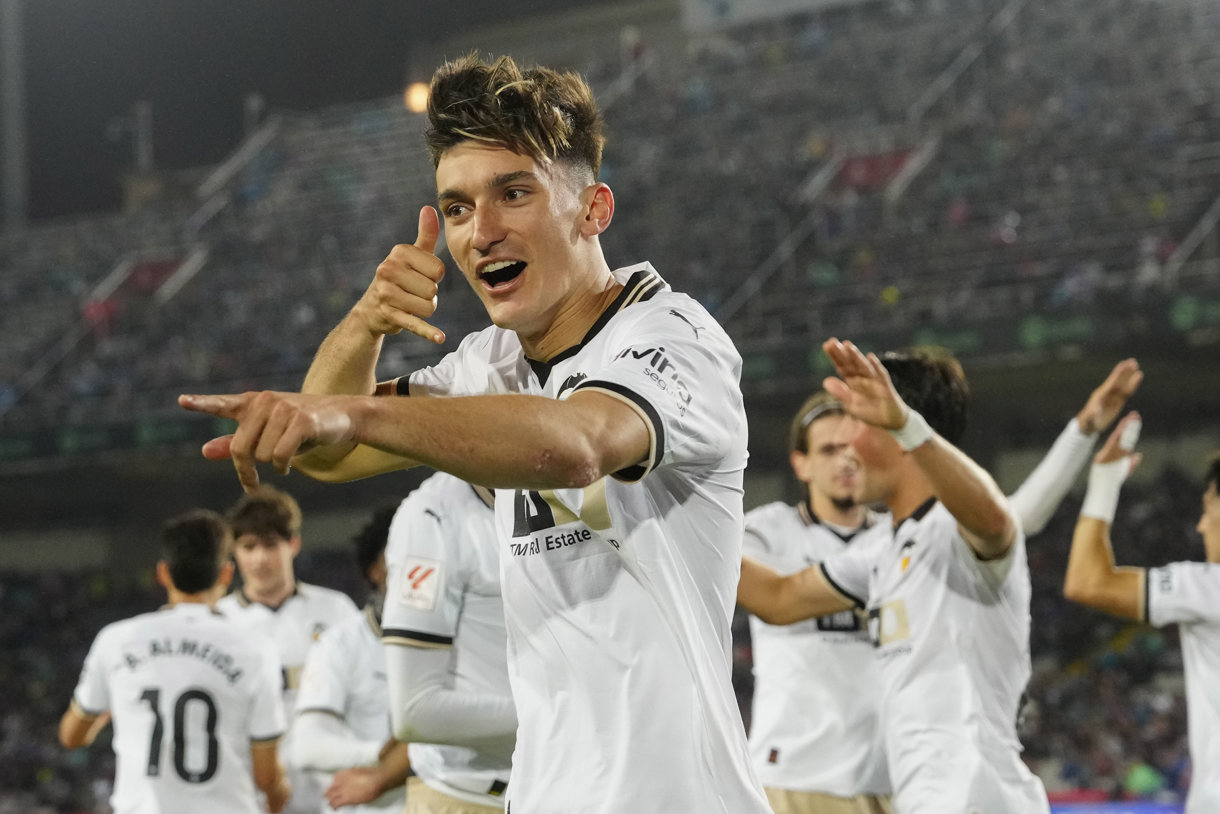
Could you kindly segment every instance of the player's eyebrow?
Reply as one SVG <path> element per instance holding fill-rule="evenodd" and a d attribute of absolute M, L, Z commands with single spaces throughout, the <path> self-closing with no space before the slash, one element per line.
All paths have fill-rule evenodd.
<path fill-rule="evenodd" d="M 536 174 L 528 170 L 518 170 L 512 172 L 497 174 L 490 179 L 485 186 L 489 191 L 502 188 L 522 180 L 537 180 Z M 446 202 L 468 198 L 467 194 L 458 188 L 449 188 L 440 192 L 437 197 L 438 206 L 443 206 Z"/>

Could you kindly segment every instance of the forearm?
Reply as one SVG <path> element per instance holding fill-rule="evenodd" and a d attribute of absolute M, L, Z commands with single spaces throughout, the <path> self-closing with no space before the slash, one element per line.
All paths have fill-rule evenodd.
<path fill-rule="evenodd" d="M 1089 485 L 1073 535 L 1064 584 L 1064 594 L 1067 599 L 1122 617 L 1142 620 L 1144 614 L 1144 570 L 1140 568 L 1117 567 L 1110 539 L 1110 530 L 1115 513 L 1120 489 L 1130 463 L 1126 457 L 1116 461 L 1094 465 L 1090 473 Z"/>
<path fill-rule="evenodd" d="M 354 308 L 330 333 L 318 348 L 301 388 L 302 393 L 329 394 L 369 395 L 375 390 L 375 369 L 383 345 L 384 335 L 371 332 L 364 321 L 358 318 Z"/>
<path fill-rule="evenodd" d="M 603 394 L 587 394 L 586 399 L 601 399 L 603 409 L 578 409 L 575 396 L 564 402 L 538 396 L 512 394 L 445 398 L 415 397 L 353 397 L 348 405 L 358 442 L 350 460 L 346 455 L 327 461 L 325 449 L 314 450 L 294 460 L 294 465 L 309 475 L 325 480 L 350 479 L 378 473 L 376 467 L 402 468 L 393 464 L 424 464 L 484 486 L 541 489 L 583 487 L 616 470 L 638 463 L 648 452 L 647 425 L 625 404 Z"/>
<path fill-rule="evenodd" d="M 403 742 L 442 743 L 478 748 L 491 743 L 506 745 L 514 739 L 517 726 L 515 708 L 506 686 L 504 694 L 467 692 L 452 689 L 450 650 L 395 644 L 385 646 L 391 718 L 394 737 Z"/>
<path fill-rule="evenodd" d="M 410 762 L 408 754 L 408 744 L 404 742 L 397 742 L 382 755 L 374 768 L 374 773 L 377 779 L 380 792 L 383 793 L 404 784 L 410 772 Z"/>
<path fill-rule="evenodd" d="M 1043 530 L 1089 460 L 1097 439 L 1096 434 L 1087 433 L 1082 429 L 1078 418 L 1073 418 L 1059 435 L 1046 455 L 1009 499 L 1012 510 L 1019 519 L 1027 535 L 1033 535 Z"/>
<path fill-rule="evenodd" d="M 743 557 L 741 573 L 737 593 L 737 604 L 764 622 L 774 625 L 784 625 L 841 611 L 851 607 L 851 603 L 841 596 L 828 585 L 818 565 L 812 566 L 795 574 L 784 576 L 770 568 L 748 557 Z"/>
<path fill-rule="evenodd" d="M 912 450 L 911 454 L 930 484 L 936 497 L 954 517 L 965 534 L 967 540 L 980 556 L 993 557 L 1002 555 L 1012 543 L 1016 533 L 1016 524 L 1006 499 L 989 474 L 965 454 L 943 439 L 935 435 L 926 442 Z"/>
<path fill-rule="evenodd" d="M 376 764 L 384 741 L 380 739 L 371 740 L 360 738 L 339 718 L 331 713 L 318 711 L 304 711 L 297 716 L 291 741 L 293 765 L 304 768 L 330 772 L 355 766 L 370 766 Z"/>

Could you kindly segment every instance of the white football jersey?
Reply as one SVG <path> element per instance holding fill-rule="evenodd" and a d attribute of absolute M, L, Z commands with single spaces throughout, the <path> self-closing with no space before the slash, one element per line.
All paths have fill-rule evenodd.
<path fill-rule="evenodd" d="M 498 546 L 493 511 L 466 482 L 443 472 L 430 476 L 405 499 L 392 520 L 386 551 L 387 595 L 383 611 L 383 642 L 388 645 L 452 648 L 451 671 L 454 691 L 483 696 L 511 697 L 508 675 L 505 624 L 500 586 Z M 502 806 L 511 768 L 510 756 L 453 745 L 410 743 L 409 753 L 413 770 L 429 786 L 452 797 L 491 806 Z"/>
<path fill-rule="evenodd" d="M 533 394 L 562 400 L 576 390 L 594 390 L 622 400 L 639 414 L 652 436 L 648 459 L 584 489 L 542 491 L 500 490 L 496 499 L 512 686 L 519 722 L 508 808 L 529 814 L 652 811 L 748 814 L 770 810 L 749 760 L 742 723 L 731 686 L 730 627 L 740 566 L 747 428 L 739 384 L 741 358 L 723 330 L 697 301 L 672 291 L 647 263 L 615 272 L 624 289 L 577 346 L 544 364 L 526 360 L 516 334 L 493 326 L 466 338 L 455 352 L 410 378 L 411 395 Z"/>
<path fill-rule="evenodd" d="M 1031 591 L 1023 534 L 1019 533 L 1006 557 L 981 562 L 961 535 L 955 518 L 938 502 L 930 500 L 889 534 L 871 536 L 868 546 L 853 546 L 821 565 L 828 580 L 846 596 L 867 607 L 881 683 L 881 718 L 896 810 L 908 814 L 1044 814 L 1050 810 L 1044 788 L 1022 763 L 1016 725 L 1021 699 L 1031 671 L 1029 647 L 1029 607 Z"/>
<path fill-rule="evenodd" d="M 89 715 L 111 711 L 117 767 L 111 805 L 116 814 L 214 814 L 219 811 L 252 814 L 262 811 L 252 774 L 251 743 L 276 739 L 284 732 L 286 721 L 280 694 L 280 664 L 271 645 L 260 637 L 251 635 L 203 604 L 182 603 L 111 624 L 100 630 L 87 656 L 73 699 Z"/>
<path fill-rule="evenodd" d="M 770 625 L 751 615 L 750 622 L 754 685 L 749 743 L 753 764 L 764 787 L 822 793 L 841 797 L 888 794 L 890 790 L 877 714 L 880 687 L 864 613 L 850 610 L 789 625 Z M 854 534 L 843 534 L 816 518 L 807 500 L 795 505 L 777 502 L 758 507 L 745 516 L 744 554 L 784 574 L 792 574 L 831 557 L 850 546 L 862 544 L 870 531 L 889 532 L 870 524 Z"/>
<path fill-rule="evenodd" d="M 323 632 L 308 653 L 296 702 L 296 716 L 309 712 L 321 712 L 331 714 L 342 720 L 354 735 L 363 740 L 383 744 L 391 739 L 389 708 L 384 651 L 381 642 L 381 628 L 374 608 L 368 605 L 360 615 L 348 618 Z M 372 802 L 343 808 L 344 814 L 398 814 L 405 804 L 405 785 L 386 792 Z M 322 811 L 332 811 L 325 804 Z"/>
<path fill-rule="evenodd" d="M 297 581 L 294 593 L 276 609 L 250 601 L 239 589 L 220 599 L 215 607 L 240 626 L 257 632 L 274 642 L 283 665 L 282 694 L 286 713 L 291 721 L 295 710 L 300 678 L 309 649 L 324 630 L 347 619 L 359 616 L 359 610 L 347 595 L 339 591 Z M 298 769 L 290 760 L 292 753 L 290 732 L 280 747 L 292 787 L 292 795 L 285 810 L 286 814 L 317 814 L 325 804 L 321 774 Z"/>
<path fill-rule="evenodd" d="M 1155 626 L 1179 624 L 1187 700 L 1188 730 L 1192 767 L 1192 781 L 1185 809 L 1186 814 L 1209 814 L 1220 810 L 1220 644 L 1220 565 L 1212 563 L 1180 562 L 1146 571 L 1146 619 Z"/>

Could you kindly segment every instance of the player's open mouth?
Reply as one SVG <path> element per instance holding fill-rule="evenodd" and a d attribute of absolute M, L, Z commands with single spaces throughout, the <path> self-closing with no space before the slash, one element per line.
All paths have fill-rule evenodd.
<path fill-rule="evenodd" d="M 493 289 L 510 282 L 518 277 L 526 267 L 526 263 L 522 261 L 502 261 L 489 264 L 479 271 L 478 278 L 487 286 Z"/>

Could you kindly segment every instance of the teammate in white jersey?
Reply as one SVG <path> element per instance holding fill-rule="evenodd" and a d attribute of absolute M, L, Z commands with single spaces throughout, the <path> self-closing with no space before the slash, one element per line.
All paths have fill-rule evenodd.
<path fill-rule="evenodd" d="M 1064 587 L 1066 598 L 1115 615 L 1160 626 L 1179 624 L 1185 679 L 1192 778 L 1185 809 L 1186 814 L 1209 814 L 1220 810 L 1220 645 L 1220 454 L 1213 458 L 1207 470 L 1197 531 L 1203 536 L 1205 562 L 1179 562 L 1150 569 L 1116 566 L 1109 538 L 1122 482 L 1134 467 L 1131 452 L 1140 427 L 1138 413 L 1127 415 L 1096 457 L 1079 518 L 1074 533 Z"/>
<path fill-rule="evenodd" d="M 921 353 L 864 356 L 853 344 L 831 339 L 823 345 L 842 379 L 827 379 L 825 385 L 854 419 L 846 433 L 862 464 L 856 499 L 884 502 L 894 518 L 883 530 L 816 567 L 786 578 L 753 575 L 750 581 L 767 589 L 744 598 L 747 607 L 774 622 L 788 622 L 859 606 L 868 610 L 881 681 L 880 717 L 897 813 L 1019 813 L 1049 811 L 1045 791 L 1020 760 L 1015 725 L 1020 699 L 1029 675 L 1029 578 L 1021 524 L 990 477 L 952 444 L 963 431 L 968 391 L 959 365 L 950 358 Z"/>
<path fill-rule="evenodd" d="M 878 681 L 873 664 L 873 650 L 863 615 L 851 610 L 787 625 L 770 625 L 751 614 L 750 623 L 754 684 L 749 742 L 751 758 L 776 814 L 866 814 L 889 811 L 889 785 L 877 716 Z M 776 502 L 759 507 L 746 514 L 744 554 L 782 574 L 796 573 L 845 549 L 876 521 L 873 513 L 853 499 L 859 464 L 839 435 L 845 416 L 842 405 L 823 390 L 806 401 L 795 414 L 789 431 L 790 465 L 806 492 L 798 505 Z"/>
<path fill-rule="evenodd" d="M 843 612 L 786 626 L 772 626 L 752 616 L 756 690 L 751 732 L 752 755 L 774 809 L 781 814 L 832 814 L 887 810 L 890 787 L 877 718 L 879 686 L 867 633 L 853 629 L 854 611 Z M 758 563 L 784 574 L 794 574 L 851 546 L 867 545 L 863 527 L 888 535 L 889 514 L 868 514 L 854 499 L 859 464 L 843 439 L 843 406 L 823 391 L 806 402 L 795 416 L 790 431 L 791 463 L 798 478 L 807 485 L 807 499 L 795 507 L 776 502 L 747 514 L 746 555 L 739 592 L 747 606 L 755 595 L 769 596 L 774 576 L 764 574 Z M 1142 378 L 1136 361 L 1119 361 L 1057 438 L 1047 455 L 1009 500 L 1027 533 L 1034 534 L 1044 527 L 1088 459 L 1099 430 L 1111 424 Z"/>
<path fill-rule="evenodd" d="M 107 715 L 113 721 L 117 768 L 111 805 L 116 814 L 254 814 L 262 810 L 255 787 L 265 792 L 267 809 L 280 812 L 291 792 L 278 756 L 277 744 L 286 724 L 279 692 L 279 663 L 268 643 L 243 631 L 211 608 L 233 576 L 228 560 L 231 537 L 221 516 L 198 509 L 170 520 L 162 531 L 162 558 L 155 569 L 158 582 L 168 590 L 167 607 L 105 626 L 93 641 L 71 703 L 60 722 L 59 739 L 69 749 L 89 744 Z"/>
<path fill-rule="evenodd" d="M 257 461 L 299 468 L 320 479 L 345 480 L 423 463 L 498 490 L 496 502 L 511 680 L 519 725 L 508 808 L 527 814 L 639 811 L 766 812 L 769 806 L 750 764 L 730 679 L 730 624 L 740 563 L 747 428 L 739 385 L 740 356 L 723 330 L 694 299 L 672 292 L 647 263 L 612 272 L 599 243 L 614 214 L 614 194 L 597 177 L 603 140 L 601 118 L 588 86 L 577 76 L 541 68 L 522 71 L 507 57 L 490 64 L 468 57 L 442 67 L 432 79 L 428 137 L 449 250 L 495 325 L 468 337 L 437 366 L 411 375 L 408 398 L 376 397 L 375 368 L 385 336 L 405 329 L 439 342 L 444 336 L 428 324 L 444 264 L 434 253 L 439 230 L 435 209 L 423 208 L 416 243 L 394 247 L 366 294 L 321 346 L 301 392 L 180 397 L 182 406 L 237 419 L 237 432 L 205 444 L 206 457 L 231 458 L 245 487 L 257 484 Z"/>
<path fill-rule="evenodd" d="M 274 642 L 283 665 L 282 698 L 290 721 L 294 714 L 301 673 L 309 649 L 324 629 L 360 614 L 347 594 L 328 588 L 302 583 L 295 578 L 293 563 L 301 548 L 301 510 L 293 496 L 267 485 L 242 497 L 227 513 L 235 537 L 234 556 L 242 583 L 240 588 L 219 600 L 216 607 L 242 627 L 256 631 Z M 323 807 L 323 777 L 295 766 L 291 730 L 281 746 L 294 792 L 287 810 L 290 814 L 316 814 Z"/>
<path fill-rule="evenodd" d="M 439 809 L 452 814 L 477 814 L 503 811 L 517 723 L 508 676 L 505 624 L 499 572 L 499 552 L 492 495 L 487 489 L 473 486 L 450 475 L 437 472 L 403 501 L 393 520 L 387 552 L 389 587 L 383 621 L 383 640 L 390 685 L 390 705 L 396 737 L 408 742 L 415 776 L 408 781 L 407 814 L 428 814 Z"/>
<path fill-rule="evenodd" d="M 324 794 L 330 807 L 354 814 L 400 814 L 405 802 L 405 783 L 411 766 L 406 745 L 392 739 L 385 658 L 381 641 L 381 620 L 387 577 L 385 552 L 391 519 L 397 507 L 392 505 L 377 512 L 353 539 L 358 567 L 372 589 L 362 613 L 325 630 L 308 652 L 301 680 L 292 732 L 294 764 L 307 769 L 335 774 Z"/>

